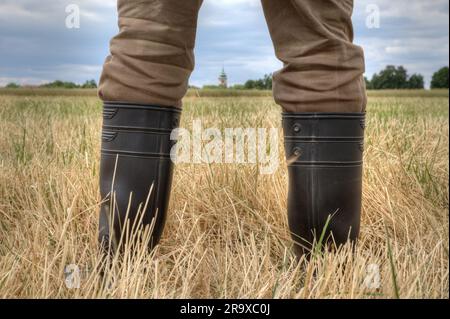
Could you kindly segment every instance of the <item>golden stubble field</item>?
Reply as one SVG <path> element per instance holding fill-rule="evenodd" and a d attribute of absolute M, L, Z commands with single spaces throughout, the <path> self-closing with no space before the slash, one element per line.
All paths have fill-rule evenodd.
<path fill-rule="evenodd" d="M 0 298 L 253 298 L 449 298 L 449 292 L 449 192 L 448 185 L 449 133 L 448 92 L 384 92 L 370 93 L 367 124 L 362 231 L 358 248 L 353 254 L 348 247 L 333 253 L 318 253 L 309 261 L 297 263 L 291 252 L 286 213 L 287 174 L 283 156 L 280 110 L 269 95 L 222 97 L 191 93 L 186 99 L 182 127 L 191 128 L 193 120 L 201 119 L 203 127 L 273 127 L 280 128 L 279 154 L 281 165 L 274 175 L 261 175 L 256 165 L 204 164 L 181 164 L 176 167 L 168 221 L 161 244 L 151 256 L 144 252 L 114 260 L 114 265 L 102 279 L 97 239 L 98 179 L 101 103 L 91 94 L 60 92 L 15 92 L 0 91 Z M 69 289 L 65 280 L 65 265 L 76 264 L 81 271 L 81 283 L 79 289 Z"/>

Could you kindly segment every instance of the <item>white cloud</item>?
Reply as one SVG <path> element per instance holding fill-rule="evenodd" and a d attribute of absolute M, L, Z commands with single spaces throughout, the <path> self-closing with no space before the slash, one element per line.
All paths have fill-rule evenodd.
<path fill-rule="evenodd" d="M 260 2 L 259 0 L 206 0 L 203 5 L 199 21 L 199 27 L 229 27 L 241 25 L 245 25 L 262 17 L 262 12 Z"/>

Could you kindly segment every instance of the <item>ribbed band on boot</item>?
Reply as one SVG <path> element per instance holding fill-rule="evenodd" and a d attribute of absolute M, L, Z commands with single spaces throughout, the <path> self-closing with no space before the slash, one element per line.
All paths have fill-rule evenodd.
<path fill-rule="evenodd" d="M 286 153 L 289 165 L 306 166 L 358 166 L 362 165 L 364 145 L 365 113 L 283 113 L 283 126 L 285 137 L 285 145 Z"/>
<path fill-rule="evenodd" d="M 102 154 L 109 155 L 117 155 L 134 156 L 156 158 L 170 158 L 170 152 L 172 144 L 170 140 L 170 135 L 173 129 L 177 128 L 179 125 L 181 110 L 176 108 L 122 103 L 105 102 L 103 111 Z"/>

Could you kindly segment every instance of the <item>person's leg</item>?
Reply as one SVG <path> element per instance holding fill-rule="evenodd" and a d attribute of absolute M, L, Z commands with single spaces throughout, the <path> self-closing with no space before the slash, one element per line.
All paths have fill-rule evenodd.
<path fill-rule="evenodd" d="M 99 86 L 99 94 L 102 100 L 160 105 L 172 107 L 181 107 L 181 101 L 187 90 L 189 77 L 194 67 L 194 51 L 198 13 L 203 0 L 144 0 L 140 1 L 124 0 L 118 0 L 118 10 L 120 33 L 112 39 L 110 46 L 111 55 L 106 58 Z"/>
<path fill-rule="evenodd" d="M 274 74 L 274 96 L 276 101 L 283 109 L 283 126 L 285 134 L 285 145 L 289 168 L 289 190 L 288 211 L 290 228 L 296 243 L 298 255 L 310 250 L 312 241 L 320 236 L 325 227 L 326 236 L 332 235 L 338 245 L 357 238 L 359 232 L 362 186 L 362 160 L 364 133 L 364 114 L 366 106 L 366 95 L 363 77 L 364 69 L 364 55 L 361 48 L 353 44 L 353 29 L 351 19 L 353 8 L 353 0 L 262 0 L 267 21 L 277 56 L 284 64 L 282 70 Z M 331 221 L 326 227 L 330 215 Z"/>
<path fill-rule="evenodd" d="M 262 0 L 265 13 L 277 56 L 285 64 L 282 70 L 274 74 L 274 95 L 276 100 L 286 112 L 361 112 L 365 110 L 366 98 L 363 74 L 365 70 L 364 57 L 362 49 L 352 43 L 353 37 L 353 30 L 351 18 L 353 7 L 353 0 Z"/>
<path fill-rule="evenodd" d="M 158 242 L 163 230 L 170 194 L 173 166 L 170 156 L 170 151 L 173 144 L 170 140 L 171 131 L 178 127 L 183 97 L 187 90 L 189 77 L 194 67 L 194 57 L 193 53 L 198 13 L 202 0 L 145 0 L 141 1 L 119 0 L 118 7 L 120 32 L 111 42 L 111 55 L 106 59 L 99 87 L 99 95 L 104 102 L 102 143 L 100 173 L 100 190 L 103 201 L 100 213 L 99 240 L 103 248 L 116 250 L 119 242 L 133 244 L 126 238 L 132 236 L 133 232 L 144 227 L 152 229 L 148 244 L 151 250 Z"/>

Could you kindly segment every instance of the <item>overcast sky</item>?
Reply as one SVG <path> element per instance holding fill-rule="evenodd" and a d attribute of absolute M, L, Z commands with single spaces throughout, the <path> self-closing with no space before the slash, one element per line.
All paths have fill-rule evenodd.
<path fill-rule="evenodd" d="M 0 87 L 12 81 L 24 84 L 38 84 L 59 79 L 81 83 L 88 79 L 98 79 L 101 71 L 101 65 L 108 52 L 109 39 L 117 32 L 116 0 L 0 0 Z M 449 55 L 449 0 L 355 0 L 354 23 L 357 43 L 365 49 L 368 78 L 388 64 L 403 65 L 412 73 L 422 73 L 429 84 L 432 73 L 441 67 L 448 65 Z M 250 78 L 259 78 L 280 68 L 281 64 L 275 57 L 259 0 L 205 0 L 200 15 L 196 49 L 197 67 L 191 78 L 192 85 L 215 84 L 222 67 L 225 66 L 231 84 L 244 82 Z M 71 4 L 78 4 L 81 10 L 80 29 L 67 29 L 65 23 L 67 14 L 64 9 Z M 377 5 L 380 10 L 380 28 L 368 28 L 366 22 L 370 5 Z"/>

